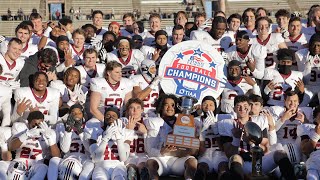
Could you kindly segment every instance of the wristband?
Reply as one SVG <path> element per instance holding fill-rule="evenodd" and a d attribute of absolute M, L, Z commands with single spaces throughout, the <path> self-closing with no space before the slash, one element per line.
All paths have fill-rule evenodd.
<path fill-rule="evenodd" d="M 240 138 L 234 138 L 234 136 L 231 144 L 236 147 L 239 147 L 240 145 L 240 140 L 241 142 Z"/>
<path fill-rule="evenodd" d="M 316 131 L 311 131 L 310 138 L 312 141 L 317 142 L 319 141 L 320 137 L 320 135 L 315 132 Z"/>

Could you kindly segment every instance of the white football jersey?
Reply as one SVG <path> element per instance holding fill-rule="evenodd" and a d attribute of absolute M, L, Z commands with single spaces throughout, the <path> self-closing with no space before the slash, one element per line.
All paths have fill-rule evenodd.
<path fill-rule="evenodd" d="M 61 98 L 63 103 L 67 103 L 70 99 L 70 97 L 68 89 L 66 85 L 60 80 L 53 80 L 55 81 L 51 81 L 50 86 L 51 88 L 55 88 L 55 89 L 59 90 Z M 85 86 L 81 86 L 81 89 L 84 95 L 87 91 L 88 93 L 88 89 Z"/>
<path fill-rule="evenodd" d="M 214 127 L 212 126 L 215 126 L 215 128 L 218 128 L 218 123 L 213 124 L 215 125 L 210 125 L 205 131 L 201 132 L 199 137 L 200 141 L 204 141 L 205 143 L 205 147 L 206 149 L 210 149 L 215 150 L 219 148 L 218 145 L 218 139 L 217 139 L 219 136 L 218 132 L 214 133 L 213 130 Z M 200 127 L 202 127 L 198 130 L 201 130 L 203 126 L 202 124 L 204 120 L 203 117 L 196 117 L 195 119 L 196 123 L 200 123 L 201 124 Z"/>
<path fill-rule="evenodd" d="M 92 139 L 97 141 L 97 145 L 99 146 L 102 141 L 102 137 L 104 133 L 104 131 L 101 126 L 101 121 L 100 121 L 96 119 L 90 119 L 86 124 L 84 129 L 85 137 L 86 140 Z M 98 162 L 106 160 L 113 160 L 109 162 L 112 163 L 112 161 L 115 161 L 116 163 L 120 161 L 118 154 L 118 149 L 116 141 L 115 141 L 112 139 L 111 139 L 106 147 L 104 154 L 100 157 L 95 157 L 96 160 L 98 160 Z M 126 140 L 132 141 L 133 137 L 133 133 L 134 134 L 132 130 L 126 129 L 126 127 L 123 127 L 123 131 L 122 136 L 123 134 L 123 139 Z"/>
<path fill-rule="evenodd" d="M 16 150 L 16 155 L 15 159 L 24 161 L 28 160 L 28 163 L 32 163 L 38 161 L 40 161 L 46 158 L 48 159 L 50 158 L 50 154 L 49 147 L 45 140 L 41 135 L 39 138 L 28 138 L 26 141 L 22 142 L 22 144 L 19 149 Z M 28 130 L 28 126 L 26 122 L 17 122 L 13 124 L 12 129 L 12 136 L 14 137 L 18 137 L 24 133 Z"/>
<path fill-rule="evenodd" d="M 218 52 L 222 52 L 229 48 L 232 44 L 232 40 L 230 36 L 228 36 L 230 35 L 225 33 L 221 38 L 217 40 L 213 39 L 209 33 L 204 31 L 199 30 L 195 30 L 191 32 L 190 36 L 190 40 L 196 40 L 204 42 L 211 45 L 212 46 L 218 50 Z"/>
<path fill-rule="evenodd" d="M 29 43 L 31 41 L 29 40 L 26 44 L 26 45 L 22 50 L 22 54 L 21 52 L 20 58 L 24 59 L 24 60 L 30 56 L 36 54 L 34 53 L 38 52 L 38 47 L 36 45 Z M 4 41 L 0 44 L 0 51 L 3 55 L 4 54 L 7 52 L 7 48 L 9 41 L 9 39 Z"/>
<path fill-rule="evenodd" d="M 297 134 L 299 137 L 304 136 L 308 136 L 309 138 L 313 135 L 312 134 L 315 130 L 316 125 L 314 124 L 302 124 L 298 126 L 297 129 Z M 316 146 L 314 150 L 315 151 L 320 150 L 320 141 L 319 143 L 320 139 L 316 144 Z"/>
<path fill-rule="evenodd" d="M 152 59 L 153 55 L 155 51 L 155 48 L 150 46 L 143 45 L 140 49 L 140 50 L 143 54 L 146 60 L 147 59 Z"/>
<path fill-rule="evenodd" d="M 268 68 L 275 68 L 277 63 L 276 54 L 276 53 L 279 48 L 279 44 L 285 42 L 283 37 L 282 37 L 281 33 L 271 33 L 265 41 L 261 41 L 256 35 L 255 37 L 251 39 L 252 44 L 259 44 L 266 47 L 267 51 L 267 56 L 265 59 L 265 67 Z"/>
<path fill-rule="evenodd" d="M 31 106 L 34 107 L 38 107 L 40 112 L 41 111 L 44 115 L 44 120 L 49 122 L 48 123 L 52 125 L 56 124 L 58 115 L 59 106 L 60 94 L 58 90 L 53 88 L 47 87 L 46 91 L 43 97 L 38 97 L 34 94 L 33 90 L 29 87 L 23 87 L 15 90 L 14 96 L 15 102 L 19 102 L 23 100 L 24 98 L 31 101 Z M 24 112 L 22 117 L 20 117 L 17 113 L 17 107 L 18 103 L 16 103 L 14 107 L 14 109 L 12 117 L 12 121 L 14 122 L 21 118 L 26 120 L 29 114 L 30 110 L 28 109 Z"/>
<path fill-rule="evenodd" d="M 308 42 L 307 38 L 306 38 L 305 34 L 300 34 L 298 37 L 294 38 L 294 39 L 289 36 L 289 38 L 285 39 L 285 42 L 288 48 L 289 49 L 293 50 L 295 52 L 301 49 L 305 48 L 305 46 Z"/>
<path fill-rule="evenodd" d="M 65 155 L 64 154 L 64 158 L 66 158 L 70 156 L 82 157 L 81 159 L 89 157 L 89 153 L 86 149 L 85 147 L 89 147 L 88 143 L 89 142 L 84 140 L 83 133 L 79 134 L 78 135 L 75 131 L 71 130 L 71 132 L 67 132 L 65 131 L 65 127 L 63 123 L 60 123 L 56 125 L 56 129 L 57 139 L 58 139 L 60 144 L 60 148 Z"/>
<path fill-rule="evenodd" d="M 278 129 L 276 129 L 277 138 L 277 142 L 283 144 L 291 143 L 295 143 L 299 137 L 297 135 L 297 126 L 301 124 L 302 124 L 301 121 L 294 119 L 292 120 L 287 120 L 283 123 L 281 127 L 278 127 Z M 269 109 L 271 113 L 272 114 L 273 114 L 275 118 L 275 122 L 280 121 L 280 119 L 285 112 L 286 110 L 286 108 L 282 106 L 271 106 Z M 311 119 L 312 117 L 312 109 L 309 107 L 305 107 L 301 108 L 298 108 L 298 111 L 303 113 L 304 114 L 306 119 Z"/>
<path fill-rule="evenodd" d="M 225 136 L 234 138 L 233 137 L 232 130 L 234 127 L 238 127 L 243 128 L 244 126 L 239 120 L 235 119 L 223 119 L 225 120 L 218 121 L 218 131 L 220 136 Z M 260 116 L 253 116 L 255 117 L 251 117 L 250 120 L 255 123 L 260 127 L 262 131 L 268 128 L 268 123 L 264 117 Z M 241 138 L 239 149 L 239 152 L 250 152 L 250 145 L 248 144 Z"/>
<path fill-rule="evenodd" d="M 109 83 L 105 78 L 92 78 L 91 81 L 90 86 L 90 90 L 101 94 L 101 98 L 100 102 L 99 109 L 103 114 L 105 109 L 105 108 L 109 106 L 116 106 L 122 113 L 124 106 L 124 102 L 126 94 L 131 93 L 133 88 L 133 86 L 130 80 L 125 78 L 122 78 L 120 82 L 119 82 L 114 86 Z"/>
<path fill-rule="evenodd" d="M 83 65 L 84 63 L 83 54 L 86 49 L 84 45 L 81 50 L 79 52 L 75 49 L 74 45 L 71 44 L 70 46 L 71 46 L 70 50 L 71 48 L 72 57 L 76 62 L 75 66 L 76 64 L 76 66 Z"/>
<path fill-rule="evenodd" d="M 257 95 L 261 95 L 260 88 L 256 85 L 255 84 L 256 87 L 255 88 L 247 83 L 245 79 L 244 78 L 240 78 L 235 84 L 233 84 L 229 82 L 226 83 L 222 93 L 221 96 L 221 111 L 227 113 L 231 113 L 235 111 L 233 111 L 234 103 L 234 98 L 239 95 L 246 95 L 249 90 L 253 89 L 253 93 Z"/>
<path fill-rule="evenodd" d="M 272 90 L 267 94 L 269 98 L 267 102 L 267 104 L 275 106 L 284 106 L 284 94 L 286 91 L 290 91 L 295 89 L 296 85 L 295 86 L 296 81 L 298 81 L 303 78 L 303 76 L 301 72 L 297 71 L 293 71 L 288 75 L 281 75 L 277 70 L 273 69 L 266 69 L 265 72 L 264 80 L 268 80 L 273 82 L 277 84 L 276 85 L 274 89 Z"/>
<path fill-rule="evenodd" d="M 296 58 L 299 72 L 303 72 L 305 86 L 311 91 L 314 93 L 318 93 L 319 92 L 320 84 L 319 77 L 320 79 L 320 59 L 319 55 L 311 56 L 309 50 L 307 49 L 302 49 L 296 52 Z"/>
<path fill-rule="evenodd" d="M 148 31 L 141 33 L 141 37 L 143 38 L 144 42 L 143 44 L 149 46 L 154 46 L 155 44 L 155 36 L 153 35 Z"/>
<path fill-rule="evenodd" d="M 10 64 L 5 60 L 4 55 L 0 54 L 0 63 L 2 67 L 2 74 L 0 76 L 0 81 L 12 81 L 17 80 L 17 78 L 24 65 L 25 62 L 23 58 L 20 57 L 17 59 L 11 64 Z"/>
<path fill-rule="evenodd" d="M 87 71 L 83 65 L 78 66 L 74 66 L 80 71 L 81 79 L 81 84 L 88 88 L 90 88 L 90 82 L 92 78 L 99 77 L 103 77 L 104 72 L 105 68 L 105 64 L 96 63 L 95 70 L 90 73 Z"/>
<path fill-rule="evenodd" d="M 125 59 L 121 58 L 119 54 L 118 55 L 118 50 L 115 50 L 109 53 L 107 53 L 107 60 L 108 62 L 112 61 L 116 61 L 120 63 L 121 64 L 123 68 L 128 66 L 132 66 L 135 71 L 135 74 L 140 74 L 140 69 L 141 63 L 144 59 L 144 55 L 143 54 L 140 50 L 136 49 L 132 49 L 129 54 L 128 58 Z"/>
<path fill-rule="evenodd" d="M 155 112 L 156 106 L 155 108 L 155 103 L 159 96 L 160 86 L 159 84 L 156 89 L 152 89 L 152 90 L 148 96 L 143 100 L 144 104 L 144 111 L 146 114 L 153 113 Z M 133 87 L 136 86 L 140 87 L 141 90 L 143 90 L 149 86 L 150 84 L 151 83 L 146 80 L 143 75 L 139 74 L 132 77 L 133 83 Z"/>
<path fill-rule="evenodd" d="M 2 122 L 1 126 L 9 126 L 11 123 L 11 103 L 12 93 L 12 89 L 4 85 L 0 84 L 0 111 L 1 111 L 3 115 L 2 116 Z"/>
<path fill-rule="evenodd" d="M 227 65 L 230 61 L 235 60 L 240 61 L 241 63 L 242 70 L 242 74 L 247 74 L 252 76 L 258 79 L 262 79 L 263 75 L 264 75 L 265 63 L 264 61 L 267 56 L 267 52 L 266 47 L 262 46 L 258 44 L 251 44 L 249 48 L 248 52 L 244 54 L 241 54 L 237 49 L 236 45 L 233 46 L 226 50 L 227 56 Z M 249 59 L 254 59 L 256 62 L 256 69 L 252 72 L 251 72 L 246 63 Z"/>

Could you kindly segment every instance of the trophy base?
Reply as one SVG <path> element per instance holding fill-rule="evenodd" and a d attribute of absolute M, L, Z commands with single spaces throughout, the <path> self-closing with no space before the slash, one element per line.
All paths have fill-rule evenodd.
<path fill-rule="evenodd" d="M 251 180 L 269 180 L 269 177 L 265 175 L 258 176 L 256 175 L 251 175 L 253 174 L 249 175 L 248 179 Z"/>
<path fill-rule="evenodd" d="M 166 141 L 166 145 L 172 145 L 178 147 L 184 148 L 199 149 L 200 145 L 200 140 L 198 138 L 182 136 L 173 134 L 169 134 L 167 137 Z"/>

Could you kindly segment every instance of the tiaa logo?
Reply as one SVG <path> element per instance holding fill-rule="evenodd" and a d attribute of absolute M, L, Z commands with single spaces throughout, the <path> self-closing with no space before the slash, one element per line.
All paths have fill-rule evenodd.
<path fill-rule="evenodd" d="M 159 75 L 163 77 L 161 82 L 161 86 L 165 93 L 171 93 L 180 96 L 190 96 L 196 98 L 200 102 L 204 97 L 209 95 L 218 98 L 222 91 L 226 80 L 225 73 L 226 75 L 226 69 L 224 59 L 217 50 L 208 44 L 198 41 L 185 41 L 174 46 L 169 49 L 161 60 L 159 68 Z"/>

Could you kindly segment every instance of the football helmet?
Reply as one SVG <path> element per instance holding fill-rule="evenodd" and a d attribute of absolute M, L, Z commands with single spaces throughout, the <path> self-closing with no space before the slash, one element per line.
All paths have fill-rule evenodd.
<path fill-rule="evenodd" d="M 80 174 L 82 170 L 82 164 L 77 159 L 73 158 L 68 158 L 64 160 L 59 164 L 58 173 L 58 179 L 61 180 L 76 180 L 78 179 Z"/>
<path fill-rule="evenodd" d="M 10 163 L 7 173 L 8 177 L 7 179 L 14 180 L 25 180 L 29 179 L 28 177 L 29 173 L 29 169 L 25 162 L 19 161 L 14 161 Z"/>

